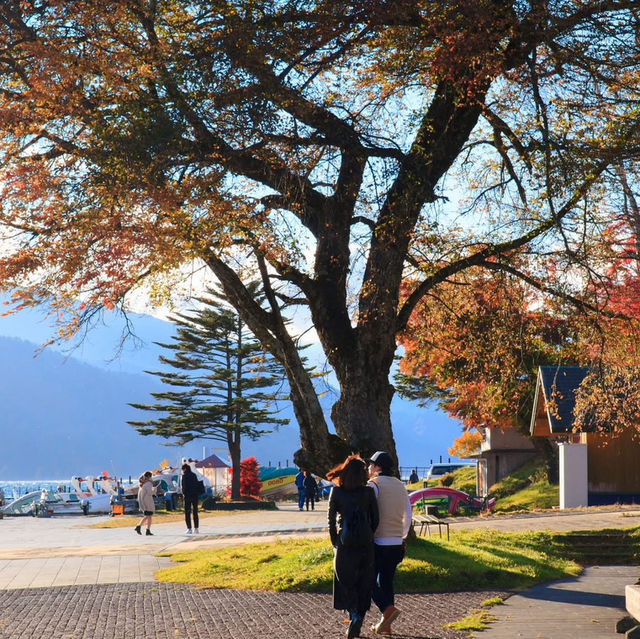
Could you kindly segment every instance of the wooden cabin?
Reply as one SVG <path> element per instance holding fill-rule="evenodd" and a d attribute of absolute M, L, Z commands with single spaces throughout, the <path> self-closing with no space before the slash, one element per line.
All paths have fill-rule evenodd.
<path fill-rule="evenodd" d="M 625 429 L 618 432 L 610 432 L 574 432 L 573 426 L 576 391 L 589 372 L 588 367 L 566 366 L 541 366 L 538 372 L 530 434 L 534 437 L 548 437 L 559 443 L 585 444 L 587 448 L 587 489 L 589 505 L 613 503 L 640 503 L 640 434 L 637 430 Z"/>

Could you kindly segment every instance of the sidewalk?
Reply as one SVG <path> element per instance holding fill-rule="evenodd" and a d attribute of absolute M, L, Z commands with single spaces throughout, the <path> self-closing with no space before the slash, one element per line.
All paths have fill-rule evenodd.
<path fill-rule="evenodd" d="M 498 618 L 486 631 L 473 635 L 483 639 L 565 639 L 570 636 L 586 639 L 619 639 L 623 636 L 615 632 L 615 623 L 626 615 L 624 591 L 627 584 L 635 584 L 640 576 L 640 566 L 604 566 L 586 568 L 582 575 L 575 579 L 569 579 L 536 586 L 524 593 L 510 597 L 503 606 L 495 606 L 490 611 Z"/>

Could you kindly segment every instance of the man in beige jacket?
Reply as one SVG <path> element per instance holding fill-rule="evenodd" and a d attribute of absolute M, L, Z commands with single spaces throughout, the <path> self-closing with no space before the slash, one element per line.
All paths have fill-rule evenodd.
<path fill-rule="evenodd" d="M 405 485 L 393 475 L 394 463 L 390 454 L 384 451 L 377 451 L 368 459 L 370 479 L 369 484 L 373 489 L 377 498 L 380 518 L 378 526 L 374 534 L 375 566 L 376 579 L 372 599 L 381 612 L 381 619 L 371 628 L 378 634 L 391 634 L 391 624 L 401 613 L 395 606 L 393 581 L 397 567 L 404 557 L 406 539 L 411 523 L 412 511 Z"/>

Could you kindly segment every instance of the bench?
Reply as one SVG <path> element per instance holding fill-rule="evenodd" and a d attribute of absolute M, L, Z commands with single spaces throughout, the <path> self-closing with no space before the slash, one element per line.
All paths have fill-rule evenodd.
<path fill-rule="evenodd" d="M 422 535 L 426 528 L 429 538 L 431 535 L 431 526 L 437 526 L 441 538 L 442 536 L 442 527 L 446 527 L 447 536 L 447 540 L 449 540 L 449 526 L 448 522 L 444 521 L 433 515 L 429 514 L 422 515 L 413 515 L 412 522 L 414 528 L 419 525 L 420 527 L 418 535 Z"/>

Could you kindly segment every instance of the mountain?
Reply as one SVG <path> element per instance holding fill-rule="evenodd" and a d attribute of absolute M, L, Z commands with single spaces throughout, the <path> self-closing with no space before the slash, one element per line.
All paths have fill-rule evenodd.
<path fill-rule="evenodd" d="M 34 311 L 0 319 L 0 401 L 3 407 L 0 430 L 0 479 L 63 479 L 70 476 L 108 471 L 123 476 L 136 475 L 148 468 L 156 467 L 164 458 L 175 463 L 181 456 L 199 458 L 212 450 L 225 457 L 220 448 L 211 449 L 212 442 L 200 440 L 183 447 L 166 447 L 166 440 L 150 436 L 142 437 L 126 421 L 141 418 L 145 414 L 128 406 L 128 402 L 146 403 L 151 399 L 149 394 L 159 388 L 159 380 L 143 371 L 158 369 L 158 356 L 161 350 L 154 342 L 167 342 L 173 333 L 173 324 L 149 316 L 133 314 L 130 318 L 140 341 L 137 345 L 126 345 L 117 358 L 116 345 L 120 342 L 121 327 L 116 321 L 106 322 L 89 333 L 84 342 L 68 355 L 51 348 L 33 355 L 52 332 Z M 422 408 L 396 397 L 392 404 L 392 418 L 398 454 L 402 466 L 426 466 L 448 456 L 447 449 L 461 432 L 460 424 L 436 409 Z M 300 446 L 298 429 L 290 405 L 285 402 L 281 415 L 291 421 L 288 425 L 255 441 L 245 440 L 242 449 L 243 457 L 254 456 L 264 465 L 291 464 L 293 452 Z M 330 391 L 321 399 L 327 418 L 336 395 Z"/>
<path fill-rule="evenodd" d="M 140 416 L 126 403 L 147 395 L 158 385 L 150 376 L 108 372 L 52 351 L 46 351 L 34 357 L 35 344 L 11 338 L 0 338 L 0 403 L 3 407 L 0 432 L 0 479 L 64 479 L 73 475 L 96 474 L 106 471 L 123 476 L 138 474 L 147 468 L 155 466 L 170 453 L 162 444 L 164 440 L 154 437 L 141 437 L 126 421 Z"/>

